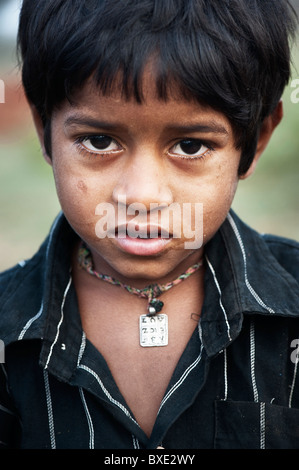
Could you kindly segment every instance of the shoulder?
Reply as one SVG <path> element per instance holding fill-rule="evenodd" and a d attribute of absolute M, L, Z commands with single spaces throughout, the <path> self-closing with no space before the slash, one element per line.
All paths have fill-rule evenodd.
<path fill-rule="evenodd" d="M 16 290 L 21 290 L 25 288 L 27 281 L 31 284 L 34 282 L 37 286 L 36 280 L 40 279 L 40 272 L 42 268 L 44 261 L 45 244 L 43 244 L 35 255 L 30 259 L 19 263 L 13 267 L 7 270 L 0 273 L 0 312 L 5 302 L 11 295 L 16 293 Z"/>
<path fill-rule="evenodd" d="M 45 249 L 43 245 L 38 252 L 30 260 L 23 262 L 8 270 L 0 273 L 0 336 L 6 345 L 18 338 L 24 326 L 29 318 L 33 316 L 33 312 L 37 312 L 40 308 L 43 290 L 44 254 Z"/>
<path fill-rule="evenodd" d="M 0 300 L 2 305 L 5 298 L 15 291 L 16 286 L 22 286 L 23 282 L 32 274 L 39 264 L 39 258 L 37 253 L 32 259 L 21 262 L 11 268 L 4 271 L 0 273 Z"/>
<path fill-rule="evenodd" d="M 234 274 L 234 282 L 238 286 L 239 300 L 244 306 L 244 311 L 258 311 L 262 313 L 268 312 L 283 316 L 299 317 L 299 247 L 296 241 L 277 236 L 260 234 L 239 219 L 235 213 L 230 212 L 221 230 L 221 234 L 229 257 L 231 267 Z"/>
<path fill-rule="evenodd" d="M 30 259 L 19 263 L 15 266 L 1 273 L 0 274 L 0 314 L 11 299 L 17 300 L 20 295 L 23 299 L 23 308 L 25 308 L 27 300 L 40 289 L 44 283 L 45 275 L 50 258 L 49 251 L 53 244 L 55 249 L 55 237 L 59 239 L 63 236 L 63 230 L 61 226 L 64 222 L 64 218 L 59 215 L 52 225 L 51 231 L 34 256 Z"/>
<path fill-rule="evenodd" d="M 282 267 L 288 272 L 299 282 L 299 243 L 294 240 L 278 236 L 266 234 L 261 236 L 262 237 L 271 253 Z"/>
<path fill-rule="evenodd" d="M 223 224 L 223 234 L 226 239 L 226 243 L 231 249 L 232 255 L 238 252 L 240 248 L 244 259 L 245 251 L 247 254 L 247 264 L 250 265 L 255 272 L 259 271 L 266 275 L 265 268 L 279 275 L 283 275 L 284 272 L 287 277 L 293 277 L 298 284 L 299 280 L 299 243 L 291 239 L 271 234 L 263 234 L 258 232 L 244 222 L 231 210 L 227 218 L 227 223 Z M 232 236 L 231 228 L 235 237 Z"/>
<path fill-rule="evenodd" d="M 55 300 L 60 281 L 65 276 L 69 277 L 70 261 L 70 253 L 73 239 L 76 236 L 61 212 L 55 220 L 48 236 L 36 254 L 29 260 L 20 263 L 16 266 L 0 274 L 0 337 L 6 345 L 14 341 L 22 339 L 26 331 L 26 338 L 40 338 L 46 326 L 46 314 L 52 298 Z M 30 326 L 30 332 L 27 331 Z"/>

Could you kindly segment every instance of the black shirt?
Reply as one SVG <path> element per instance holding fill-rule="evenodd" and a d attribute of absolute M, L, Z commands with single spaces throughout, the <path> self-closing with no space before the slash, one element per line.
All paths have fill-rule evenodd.
<path fill-rule="evenodd" d="M 5 344 L 5 360 L 0 366 L 0 439 L 2 447 L 30 449 L 153 449 L 160 445 L 168 449 L 218 449 L 299 448 L 299 381 L 296 356 L 299 340 L 299 244 L 293 241 L 272 236 L 262 236 L 243 224 L 231 211 L 224 224 L 205 248 L 205 299 L 199 323 L 178 363 L 161 404 L 151 438 L 147 437 L 138 424 L 119 391 L 104 358 L 86 338 L 81 325 L 76 295 L 70 270 L 71 247 L 76 236 L 62 214 L 58 216 L 47 239 L 33 258 L 0 275 L 0 338 Z"/>

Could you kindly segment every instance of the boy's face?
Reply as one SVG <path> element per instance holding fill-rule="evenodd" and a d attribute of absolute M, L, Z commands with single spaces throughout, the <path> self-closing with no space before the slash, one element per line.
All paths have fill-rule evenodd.
<path fill-rule="evenodd" d="M 202 256 L 203 249 L 198 243 L 186 250 L 186 242 L 190 242 L 190 229 L 195 234 L 193 240 L 200 242 L 202 230 L 204 244 L 211 239 L 224 220 L 231 205 L 237 187 L 240 151 L 236 150 L 232 126 L 226 117 L 220 113 L 191 101 L 184 100 L 176 94 L 166 102 L 156 99 L 149 74 L 145 77 L 143 90 L 146 101 L 142 104 L 124 98 L 116 91 L 108 96 L 103 96 L 91 83 L 87 83 L 76 95 L 73 104 L 65 102 L 52 116 L 52 153 L 51 158 L 58 194 L 63 211 L 70 224 L 78 234 L 91 248 L 96 269 L 121 279 L 128 278 L 149 280 L 162 279 L 170 273 L 178 275 Z M 203 205 L 203 223 L 201 223 L 199 202 Z M 176 219 L 172 219 L 171 210 L 177 208 Z M 124 226 L 127 230 L 126 234 L 122 231 Z"/>

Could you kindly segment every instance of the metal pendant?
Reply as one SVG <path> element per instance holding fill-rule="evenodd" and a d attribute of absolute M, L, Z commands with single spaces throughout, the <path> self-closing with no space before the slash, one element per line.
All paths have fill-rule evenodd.
<path fill-rule="evenodd" d="M 139 324 L 140 336 L 140 346 L 147 347 L 168 346 L 168 316 L 165 314 L 158 314 L 154 316 L 144 315 L 140 316 Z"/>

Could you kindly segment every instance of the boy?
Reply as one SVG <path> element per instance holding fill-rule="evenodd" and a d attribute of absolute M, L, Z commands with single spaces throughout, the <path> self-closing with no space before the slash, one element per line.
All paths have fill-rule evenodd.
<path fill-rule="evenodd" d="M 23 63 L 23 81 L 44 155 L 53 170 L 62 211 L 36 256 L 1 275 L 0 335 L 5 344 L 5 362 L 2 366 L 0 396 L 0 438 L 3 447 L 31 448 L 166 449 L 217 448 L 299 448 L 299 388 L 295 342 L 299 334 L 299 248 L 296 242 L 271 236 L 261 236 L 243 224 L 230 209 L 239 179 L 250 176 L 282 116 L 281 96 L 290 74 L 289 40 L 295 29 L 294 15 L 287 1 L 208 0 L 72 0 L 23 0 L 18 39 Z"/>

